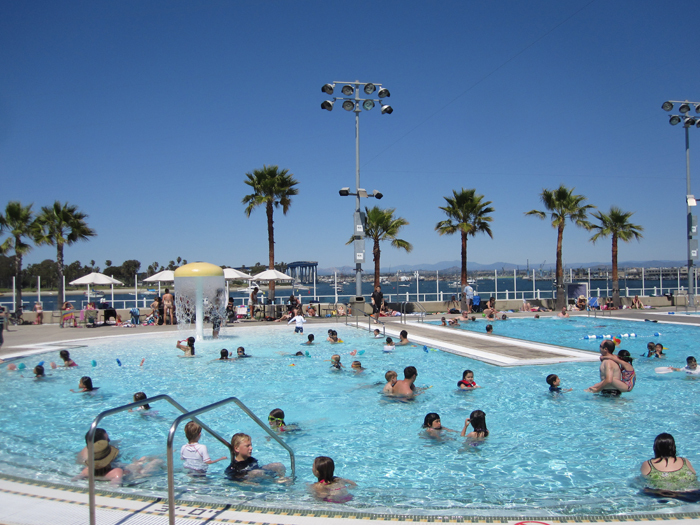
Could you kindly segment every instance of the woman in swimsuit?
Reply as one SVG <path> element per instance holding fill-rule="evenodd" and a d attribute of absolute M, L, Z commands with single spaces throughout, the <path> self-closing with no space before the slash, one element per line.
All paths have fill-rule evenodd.
<path fill-rule="evenodd" d="M 315 496 L 323 501 L 337 503 L 346 503 L 354 498 L 347 490 L 348 487 L 355 487 L 358 485 L 353 481 L 334 476 L 334 463 L 331 457 L 320 456 L 315 458 L 312 469 L 313 473 L 317 478 L 319 482 L 312 484 L 310 488 Z"/>
<path fill-rule="evenodd" d="M 688 459 L 676 456 L 676 448 L 675 441 L 672 435 L 667 433 L 662 433 L 657 436 L 654 442 L 654 458 L 644 462 L 641 466 L 641 473 L 645 477 L 651 491 L 661 491 L 686 492 L 699 489 L 696 473 L 692 465 Z"/>

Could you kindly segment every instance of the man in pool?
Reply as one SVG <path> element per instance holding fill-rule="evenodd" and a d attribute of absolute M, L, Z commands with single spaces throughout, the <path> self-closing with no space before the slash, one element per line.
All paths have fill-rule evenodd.
<path fill-rule="evenodd" d="M 414 383 L 417 377 L 417 372 L 416 368 L 412 366 L 409 366 L 404 369 L 404 379 L 396 382 L 392 389 L 392 394 L 409 397 L 415 395 L 415 387 Z"/>
<path fill-rule="evenodd" d="M 626 382 L 622 381 L 620 366 L 607 356 L 613 356 L 615 348 L 615 343 L 610 340 L 604 340 L 600 346 L 601 359 L 600 370 L 600 382 L 586 389 L 585 391 L 595 393 L 600 392 L 607 393 L 611 395 L 618 395 L 622 392 L 627 392 L 632 389 Z"/>

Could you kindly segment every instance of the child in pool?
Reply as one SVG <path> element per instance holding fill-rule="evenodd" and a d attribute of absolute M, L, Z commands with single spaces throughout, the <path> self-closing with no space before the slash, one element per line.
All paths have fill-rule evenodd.
<path fill-rule="evenodd" d="M 462 390 L 471 390 L 476 388 L 480 388 L 474 381 L 474 375 L 473 371 L 469 370 L 465 370 L 463 373 L 462 380 L 458 381 L 458 388 Z"/>
<path fill-rule="evenodd" d="M 70 358 L 69 350 L 61 350 L 59 353 L 60 358 L 63 360 L 64 364 L 59 366 L 66 367 L 75 367 L 79 366 Z"/>
<path fill-rule="evenodd" d="M 243 346 L 237 348 L 237 358 L 246 358 L 251 356 L 247 354 L 246 355 L 244 347 Z"/>
<path fill-rule="evenodd" d="M 331 368 L 338 370 L 345 366 L 343 366 L 340 361 L 341 359 L 340 355 L 336 354 L 334 354 L 331 358 Z"/>
<path fill-rule="evenodd" d="M 284 420 L 285 416 L 283 409 L 276 408 L 271 411 L 268 417 L 268 422 L 271 429 L 277 432 L 284 432 L 295 431 L 300 430 L 299 426 L 295 424 L 291 424 L 287 425 Z"/>
<path fill-rule="evenodd" d="M 306 345 L 311 345 L 315 344 L 314 341 L 315 338 L 313 334 L 309 334 L 306 342 L 301 344 Z"/>
<path fill-rule="evenodd" d="M 655 343 L 650 341 L 647 345 L 647 353 L 641 355 L 649 358 L 654 357 L 655 351 Z"/>
<path fill-rule="evenodd" d="M 383 389 L 383 393 L 392 394 L 393 392 L 393 388 L 397 381 L 397 372 L 393 371 L 394 370 L 390 370 L 385 373 L 385 378 L 387 382 Z"/>
<path fill-rule="evenodd" d="M 442 431 L 455 432 L 457 431 L 442 426 L 440 416 L 436 413 L 429 413 L 425 416 L 422 428 L 425 429 L 427 434 L 432 437 L 440 437 L 442 432 Z"/>
<path fill-rule="evenodd" d="M 465 424 L 460 435 L 464 437 L 483 439 L 489 435 L 489 432 L 486 426 L 485 417 L 485 413 L 480 410 L 475 410 L 470 415 L 470 417 L 465 420 Z M 467 434 L 467 430 L 470 423 L 474 430 Z"/>
<path fill-rule="evenodd" d="M 79 382 L 79 389 L 78 391 L 71 389 L 70 391 L 74 393 L 94 392 L 100 388 L 98 387 L 93 387 L 92 381 L 89 376 L 83 376 Z"/>
<path fill-rule="evenodd" d="M 346 503 L 354 498 L 347 490 L 348 487 L 353 488 L 358 485 L 353 481 L 334 476 L 334 462 L 330 457 L 320 456 L 315 458 L 312 470 L 313 474 L 317 477 L 318 482 L 312 484 L 310 488 L 315 497 L 327 502 L 340 503 Z"/>
<path fill-rule="evenodd" d="M 225 472 L 225 476 L 231 480 L 238 481 L 256 479 L 263 477 L 269 477 L 275 474 L 281 478 L 285 475 L 286 469 L 281 463 L 273 463 L 260 467 L 257 460 L 252 455 L 252 441 L 249 435 L 242 433 L 237 433 L 232 436 L 231 445 L 235 454 Z"/>
<path fill-rule="evenodd" d="M 351 366 L 354 372 L 361 372 L 365 370 L 365 368 L 363 368 L 360 361 L 358 360 L 356 360 L 352 362 Z"/>
<path fill-rule="evenodd" d="M 697 364 L 696 358 L 689 356 L 686 360 L 687 365 L 683 368 L 677 368 L 671 367 L 672 370 L 678 372 L 684 372 L 689 375 L 700 375 L 700 369 Z"/>
<path fill-rule="evenodd" d="M 379 330 L 380 329 L 374 329 L 373 334 L 374 338 L 381 338 L 382 336 Z"/>
<path fill-rule="evenodd" d="M 181 340 L 176 343 L 176 347 L 184 352 L 184 356 L 178 356 L 181 357 L 195 357 L 195 337 L 189 337 L 186 339 Z M 181 343 L 186 343 L 184 345 Z"/>
<path fill-rule="evenodd" d="M 659 358 L 664 357 L 667 355 L 663 353 L 663 346 L 660 342 L 655 345 L 655 357 Z"/>
<path fill-rule="evenodd" d="M 229 351 L 226 349 L 222 349 L 220 352 L 220 358 L 217 360 L 222 361 L 226 361 L 230 360 L 229 357 Z"/>
<path fill-rule="evenodd" d="M 445 317 L 441 317 L 441 326 L 447 326 L 446 318 Z"/>
<path fill-rule="evenodd" d="M 142 412 L 142 416 L 148 416 L 157 415 L 157 411 L 151 411 L 151 406 L 147 403 L 140 406 L 135 409 L 136 412 Z M 136 402 L 141 401 L 147 399 L 147 395 L 143 392 L 136 392 L 133 396 L 133 401 Z M 134 411 L 133 409 L 129 409 L 130 412 Z"/>
<path fill-rule="evenodd" d="M 45 374 L 45 370 L 43 366 L 42 365 L 37 365 L 33 370 L 34 375 L 35 373 L 35 379 L 41 379 L 46 377 Z"/>
<path fill-rule="evenodd" d="M 206 446 L 199 443 L 201 436 L 201 426 L 194 421 L 190 421 L 185 426 L 184 430 L 188 443 L 181 448 L 180 457 L 184 462 L 185 471 L 190 475 L 201 476 L 206 474 L 209 465 L 219 461 L 227 459 L 227 455 L 216 460 L 211 460 Z"/>
<path fill-rule="evenodd" d="M 550 385 L 549 391 L 555 393 L 569 392 L 573 390 L 572 388 L 567 389 L 563 389 L 559 386 L 561 382 L 559 377 L 555 374 L 549 374 L 546 378 L 547 384 Z"/>
<path fill-rule="evenodd" d="M 453 318 L 449 320 L 448 324 L 451 326 L 459 326 L 460 324 L 459 319 L 457 318 Z"/>

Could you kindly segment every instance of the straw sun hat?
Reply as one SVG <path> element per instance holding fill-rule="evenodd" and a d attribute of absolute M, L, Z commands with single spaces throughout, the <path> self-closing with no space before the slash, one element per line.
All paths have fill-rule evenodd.
<path fill-rule="evenodd" d="M 116 457 L 119 453 L 119 450 L 115 447 L 111 446 L 107 440 L 101 440 L 94 443 L 94 468 L 97 469 L 107 467 Z"/>

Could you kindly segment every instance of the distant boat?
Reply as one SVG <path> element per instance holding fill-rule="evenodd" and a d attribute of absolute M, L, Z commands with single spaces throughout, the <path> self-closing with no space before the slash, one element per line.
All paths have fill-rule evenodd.
<path fill-rule="evenodd" d="M 83 293 L 86 297 L 104 297 L 104 295 L 105 295 L 103 291 L 100 291 L 90 290 L 89 295 L 87 291 Z"/>

